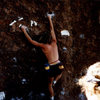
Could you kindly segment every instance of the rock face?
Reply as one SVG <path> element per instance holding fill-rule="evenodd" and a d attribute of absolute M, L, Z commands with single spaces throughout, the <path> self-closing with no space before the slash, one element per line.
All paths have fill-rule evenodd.
<path fill-rule="evenodd" d="M 54 12 L 55 16 L 53 19 L 53 21 L 58 42 L 59 51 L 60 57 L 60 59 L 63 63 L 65 67 L 65 70 L 63 74 L 62 78 L 57 84 L 55 87 L 55 99 L 58 100 L 85 100 L 84 94 L 81 93 L 80 90 L 79 86 L 75 85 L 78 80 L 78 76 L 79 77 L 86 73 L 85 72 L 84 68 L 86 68 L 90 65 L 100 60 L 100 49 L 99 45 L 100 37 L 99 33 L 100 19 L 100 11 L 99 4 L 100 4 L 99 0 L 43 0 L 1 0 L 0 5 L 0 91 L 4 91 L 6 94 L 6 99 L 9 100 L 48 100 L 47 78 L 44 72 L 43 64 L 47 61 L 44 55 L 40 49 L 30 44 L 27 40 L 24 35 L 21 31 L 18 26 L 21 24 L 27 25 L 30 31 L 30 34 L 33 38 L 37 40 L 39 38 L 33 35 L 39 35 L 43 32 L 49 32 L 49 24 L 46 16 L 47 12 Z M 61 33 L 62 30 L 68 30 L 70 34 L 69 36 L 62 36 Z M 15 24 L 11 25 L 9 25 L 13 22 Z M 34 20 L 36 23 L 32 23 Z"/>

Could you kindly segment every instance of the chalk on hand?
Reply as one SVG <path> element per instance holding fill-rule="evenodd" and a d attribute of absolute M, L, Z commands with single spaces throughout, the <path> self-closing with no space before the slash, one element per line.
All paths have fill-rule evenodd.
<path fill-rule="evenodd" d="M 11 26 L 18 21 L 15 20 L 8 25 Z"/>
<path fill-rule="evenodd" d="M 47 16 L 51 16 L 51 18 L 55 16 L 55 13 L 53 11 L 50 15 L 50 13 L 47 13 Z"/>
<path fill-rule="evenodd" d="M 22 26 L 22 24 L 20 24 L 19 27 L 20 29 Z"/>
<path fill-rule="evenodd" d="M 70 34 L 68 30 L 62 30 L 61 32 L 61 36 L 62 35 L 70 36 Z"/>

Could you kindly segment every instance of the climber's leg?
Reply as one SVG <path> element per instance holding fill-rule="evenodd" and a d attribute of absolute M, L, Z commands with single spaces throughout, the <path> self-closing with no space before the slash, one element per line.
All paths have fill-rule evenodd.
<path fill-rule="evenodd" d="M 49 77 L 48 80 L 48 87 L 50 95 L 51 100 L 54 100 L 54 94 L 53 85 L 52 87 L 53 83 L 54 77 Z"/>
<path fill-rule="evenodd" d="M 62 72 L 61 74 L 56 76 L 54 81 L 53 82 L 53 87 L 61 77 L 62 76 Z"/>

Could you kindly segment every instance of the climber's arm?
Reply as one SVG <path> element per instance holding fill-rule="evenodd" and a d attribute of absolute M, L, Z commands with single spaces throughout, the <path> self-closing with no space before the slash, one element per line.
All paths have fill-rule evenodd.
<path fill-rule="evenodd" d="M 32 40 L 32 39 L 29 35 L 26 30 L 27 27 L 23 25 L 22 24 L 21 29 L 24 33 L 29 42 L 36 46 L 41 47 L 43 47 L 43 44 L 38 42 L 34 40 Z"/>
<path fill-rule="evenodd" d="M 51 34 L 53 41 L 57 42 L 57 41 L 54 29 L 53 23 L 51 19 L 51 17 L 52 16 L 48 15 L 49 23 L 50 21 L 50 26 Z"/>

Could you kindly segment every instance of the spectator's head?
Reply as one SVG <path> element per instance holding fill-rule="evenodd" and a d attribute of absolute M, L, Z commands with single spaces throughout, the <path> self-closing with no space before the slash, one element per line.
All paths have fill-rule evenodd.
<path fill-rule="evenodd" d="M 89 67 L 87 71 L 87 74 L 81 78 L 80 78 L 78 83 L 81 87 L 82 85 L 82 91 L 85 93 L 88 100 L 100 100 L 100 62 L 98 62 L 94 64 Z"/>

